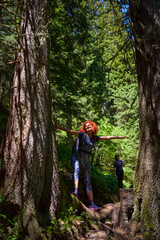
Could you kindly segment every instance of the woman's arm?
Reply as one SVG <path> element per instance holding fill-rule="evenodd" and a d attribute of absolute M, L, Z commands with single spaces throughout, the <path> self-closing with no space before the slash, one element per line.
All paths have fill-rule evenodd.
<path fill-rule="evenodd" d="M 117 139 L 123 139 L 128 137 L 124 136 L 100 136 L 99 140 L 101 141 L 104 140 Z"/>
<path fill-rule="evenodd" d="M 64 131 L 76 136 L 79 136 L 79 132 L 77 131 L 76 131 L 69 129 L 58 126 L 55 126 L 57 130 L 58 129 Z"/>

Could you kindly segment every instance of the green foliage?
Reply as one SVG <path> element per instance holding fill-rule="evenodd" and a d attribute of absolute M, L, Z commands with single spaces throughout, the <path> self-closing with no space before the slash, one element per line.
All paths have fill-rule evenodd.
<path fill-rule="evenodd" d="M 11 86 L 12 81 L 11 83 L 14 68 L 14 64 L 9 64 L 10 61 L 14 61 L 15 59 L 15 53 L 17 44 L 16 37 L 14 22 L 14 16 L 10 13 L 15 11 L 16 10 L 15 1 L 10 0 L 12 1 L 6 1 L 0 4 L 5 7 L 0 8 L 0 23 L 1 21 L 0 30 L 0 142 L 2 140 L 6 126 L 7 121 L 9 113 L 10 98 Z"/>
<path fill-rule="evenodd" d="M 143 211 L 141 211 L 141 221 L 143 222 L 144 226 L 144 235 L 146 240 L 154 240 L 154 238 L 152 234 L 153 231 L 155 231 L 155 228 L 153 218 L 151 215 L 151 213 L 149 207 L 149 202 L 147 198 L 146 200 L 144 197 L 143 202 Z M 148 196 L 146 197 L 148 198 Z"/>
<path fill-rule="evenodd" d="M 60 240 L 71 239 L 68 237 L 71 237 L 73 231 L 73 234 L 76 230 L 75 226 L 79 225 L 80 228 L 81 226 L 81 231 L 86 232 L 88 228 L 88 226 L 91 221 L 91 220 L 88 214 L 84 212 L 78 213 L 77 209 L 70 207 L 64 215 L 62 215 L 62 217 L 56 220 L 56 219 L 53 221 L 51 221 L 51 225 L 49 226 L 47 230 L 47 234 L 48 236 L 52 236 L 53 233 L 57 240 L 58 239 L 62 239 Z"/>
<path fill-rule="evenodd" d="M 112 170 L 112 172 L 105 169 L 108 169 L 102 166 L 102 164 L 98 164 L 98 165 L 91 166 L 91 177 L 92 185 L 95 197 L 95 202 L 96 200 L 97 204 L 102 205 L 107 202 L 112 202 L 111 195 L 115 195 L 115 198 L 119 199 L 118 198 L 119 191 L 118 190 L 117 178 L 116 177 Z M 70 162 L 71 154 L 71 149 L 67 147 L 63 144 L 58 144 L 58 154 L 60 173 L 61 194 L 60 203 L 58 209 L 58 215 L 61 215 L 61 213 L 65 212 L 67 208 L 67 204 L 68 206 L 70 205 L 70 201 L 68 197 L 69 195 L 73 190 L 72 170 Z M 83 184 L 83 180 L 80 172 L 79 191 L 79 193 L 80 199 L 82 198 L 86 203 L 85 197 L 86 198 L 85 188 Z M 128 182 L 128 179 L 125 181 Z"/>
<path fill-rule="evenodd" d="M 83 1 L 74 1 L 66 4 L 59 0 L 56 5 L 52 5 L 52 9 L 55 19 L 52 19 L 51 33 L 53 38 L 51 55 L 52 63 L 51 70 L 53 98 L 53 103 L 55 106 L 55 116 L 57 124 L 78 130 L 84 120 L 90 119 L 98 123 L 100 128 L 100 134 L 105 135 L 127 135 L 127 140 L 119 141 L 110 141 L 103 143 L 98 143 L 95 153 L 95 165 L 106 166 L 106 161 L 110 170 L 116 152 L 122 153 L 130 168 L 134 171 L 138 148 L 139 129 L 138 100 L 137 94 L 138 90 L 134 53 L 131 43 L 127 38 L 127 33 L 124 28 L 123 15 L 119 6 L 115 4 L 113 12 L 113 7 L 108 1 L 98 2 L 89 1 L 88 3 Z M 78 39 L 86 31 L 82 46 Z M 58 142 L 61 136 L 67 143 L 67 139 L 58 132 Z M 80 31 L 77 30 L 77 24 L 82 26 Z M 85 28 L 82 21 L 86 21 Z M 76 4 L 80 5 L 76 9 Z M 102 125 L 106 125 L 104 130 Z M 104 119 L 107 119 L 107 124 Z M 57 36 L 54 35 L 58 32 Z"/>
<path fill-rule="evenodd" d="M 6 8 L 1 8 L 0 17 L 1 23 L 2 23 L 1 27 L 0 42 L 1 46 L 0 51 L 0 69 L 1 81 L 0 83 L 2 83 L 2 80 L 5 76 L 5 78 L 8 82 L 12 76 L 13 72 L 13 66 L 9 64 L 8 65 L 9 61 L 13 61 L 15 58 L 15 52 L 17 44 L 16 37 L 14 22 L 14 16 L 10 13 L 16 11 L 15 1 L 6 2 L 8 1 L 2 3 L 2 5 Z M 8 8 L 8 12 L 7 10 Z"/>
<path fill-rule="evenodd" d="M 108 172 L 94 166 L 92 166 L 91 169 L 91 178 L 93 189 L 95 202 L 99 204 L 99 206 L 103 206 L 105 203 L 112 202 L 112 197 L 114 194 L 114 198 L 118 200 L 119 188 L 118 190 L 117 178 L 114 176 L 113 176 Z"/>
<path fill-rule="evenodd" d="M 133 181 L 138 149 L 139 123 L 137 89 L 137 77 L 135 73 L 135 63 L 134 50 L 124 28 L 123 15 L 121 9 L 118 5 L 113 7 L 109 1 L 100 1 L 80 0 L 66 1 L 59 0 L 55 1 L 50 1 L 50 71 L 50 79 L 55 122 L 60 125 L 68 127 L 76 130 L 80 129 L 83 121 L 90 119 L 97 122 L 100 130 L 98 135 L 121 136 L 127 135 L 127 139 L 105 141 L 97 143 L 94 152 L 94 166 L 91 167 L 92 183 L 96 201 L 101 204 L 105 203 L 112 200 L 110 195 L 113 194 L 118 198 L 118 187 L 113 164 L 115 154 L 118 153 L 121 159 L 125 162 L 124 173 L 124 187 L 131 187 Z M 11 60 L 14 60 L 14 56 L 17 43 L 13 16 L 3 9 L 0 15 L 0 19 L 4 22 L 7 27 L 11 27 L 12 31 L 6 28 L 2 29 L 0 39 L 3 43 L 0 49 L 0 73 L 1 77 L 0 88 L 0 105 L 1 109 L 0 122 L 0 141 L 4 133 L 8 116 L 10 87 L 13 70 L 14 66 L 7 63 Z M 59 208 L 61 210 L 60 219 L 52 223 L 48 230 L 58 235 L 61 231 L 60 237 L 65 237 L 69 227 L 78 218 L 76 210 L 72 208 L 67 209 L 69 202 L 69 196 L 72 185 L 70 184 L 72 179 L 65 181 L 61 178 L 64 173 L 64 168 L 67 173 L 71 173 L 70 156 L 71 158 L 71 148 L 67 147 L 68 136 L 65 132 L 57 131 L 57 146 L 60 172 L 61 198 L 65 202 L 61 202 Z M 6 239 L 17 239 L 19 236 L 17 220 L 8 220 L 4 215 L 0 215 L 2 222 L 1 228 Z M 15 1 L 10 1 L 9 9 L 15 12 Z M 18 27 L 19 18 L 16 18 L 15 21 Z M 86 216 L 79 216 L 84 220 Z"/>
<path fill-rule="evenodd" d="M 118 139 L 98 142 L 95 148 L 94 155 L 94 165 L 98 167 L 99 166 L 104 170 L 110 172 L 114 177 L 115 173 L 115 169 L 113 167 L 113 163 L 115 158 L 115 154 L 119 154 L 120 155 L 120 159 L 123 160 L 125 165 L 124 172 L 125 181 L 129 183 L 124 185 L 128 186 L 132 186 L 134 174 L 136 163 L 133 159 L 137 159 L 138 150 L 137 146 L 139 145 L 134 142 L 135 140 L 136 139 L 132 139 L 132 133 L 128 132 L 127 133 L 127 129 L 121 127 L 115 126 L 110 123 L 108 119 L 104 118 L 103 119 L 99 121 L 99 130 L 98 135 L 103 136 L 127 136 L 127 138 L 125 139 Z M 135 146 L 135 149 L 132 147 Z"/>
<path fill-rule="evenodd" d="M 18 220 L 18 216 L 16 216 L 11 220 L 5 215 L 4 214 L 0 214 L 0 239 L 5 240 L 16 240 L 21 239 L 21 230 L 19 228 Z"/>
<path fill-rule="evenodd" d="M 68 168 L 66 169 L 71 169 L 70 158 L 71 160 L 71 149 L 67 147 L 67 146 L 62 143 L 58 144 L 57 145 L 57 151 L 58 155 L 59 165 L 60 169 L 62 167 Z"/>
<path fill-rule="evenodd" d="M 130 164 L 125 164 L 127 165 L 123 168 L 124 172 L 124 178 L 123 182 L 124 188 L 128 188 L 133 187 L 134 178 L 135 174 L 135 171 L 132 165 L 130 167 Z"/>
<path fill-rule="evenodd" d="M 55 117 L 57 122 L 61 121 L 61 124 L 68 125 L 68 120 L 69 116 L 71 119 L 78 116 L 82 119 L 81 115 L 84 114 L 84 111 L 86 99 L 84 98 L 85 90 L 83 86 L 83 79 L 85 79 L 85 67 L 86 45 L 86 39 L 88 39 L 88 22 L 87 17 L 88 5 L 87 1 L 69 1 L 65 2 L 60 0 L 55 2 L 51 2 L 51 19 L 50 32 L 51 36 L 50 67 L 50 72 L 51 86 L 53 97 L 53 103 L 55 111 Z"/>
<path fill-rule="evenodd" d="M 22 213 L 23 212 L 19 212 L 17 216 L 16 214 L 12 219 L 8 217 L 4 212 L 3 214 L 3 210 L 1 210 L 0 215 L 0 239 L 3 240 L 17 240 L 22 239 L 22 231 L 19 226 L 19 217 Z M 0 195 L 0 203 L 2 203 L 3 198 L 1 192 Z M 5 212 L 5 209 L 4 210 Z"/>

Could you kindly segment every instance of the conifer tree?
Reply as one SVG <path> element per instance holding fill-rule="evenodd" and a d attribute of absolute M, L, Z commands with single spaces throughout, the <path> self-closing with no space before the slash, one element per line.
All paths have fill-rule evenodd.
<path fill-rule="evenodd" d="M 148 1 L 143 0 L 139 1 L 130 1 L 130 9 L 133 26 L 133 30 L 135 42 L 136 54 L 136 61 L 139 87 L 140 131 L 140 137 L 139 154 L 136 172 L 135 183 L 135 210 L 133 219 L 141 222 L 141 229 L 145 239 L 152 239 L 156 240 L 160 239 L 160 213 L 159 202 L 160 190 L 159 186 L 160 176 L 160 156 L 159 152 L 160 146 L 160 106 L 159 102 L 160 96 L 160 54 L 159 50 L 160 46 L 159 24 L 160 20 L 159 12 L 160 10 L 159 1 Z"/>
<path fill-rule="evenodd" d="M 20 20 L 18 28 L 18 50 L 16 54 L 10 109 L 10 114 L 7 126 L 3 151 L 1 158 L 1 185 L 3 196 L 3 200 L 1 204 L 10 212 L 18 213 L 20 210 L 20 221 L 21 227 L 28 236 L 32 239 L 40 239 L 41 235 L 38 219 L 41 219 L 41 225 L 55 216 L 58 201 L 59 185 L 56 148 L 52 118 L 50 87 L 48 73 L 49 40 L 48 29 L 48 0 L 40 1 L 24 0 L 17 11 L 20 12 Z"/>

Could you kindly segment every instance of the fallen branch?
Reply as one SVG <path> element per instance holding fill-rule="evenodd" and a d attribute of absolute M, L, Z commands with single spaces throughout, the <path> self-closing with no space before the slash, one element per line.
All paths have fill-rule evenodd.
<path fill-rule="evenodd" d="M 16 13 L 10 10 L 2 4 L 0 2 L 0 7 L 4 9 L 10 14 L 15 16 L 16 14 Z M 19 15 L 19 17 L 25 19 L 23 17 Z"/>
<path fill-rule="evenodd" d="M 76 203 L 77 207 L 78 208 L 87 212 L 90 217 L 94 220 L 101 221 L 105 220 L 106 218 L 110 216 L 113 211 L 114 207 L 114 204 L 110 203 L 111 204 L 107 204 L 97 210 L 91 210 L 87 207 L 78 199 L 72 195 L 71 195 L 74 202 Z"/>

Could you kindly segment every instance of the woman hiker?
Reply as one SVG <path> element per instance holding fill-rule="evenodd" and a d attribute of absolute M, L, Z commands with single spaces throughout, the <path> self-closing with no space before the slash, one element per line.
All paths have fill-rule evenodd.
<path fill-rule="evenodd" d="M 116 174 L 118 182 L 118 186 L 119 188 L 123 188 L 123 180 L 124 170 L 123 172 L 124 163 L 123 161 L 119 159 L 119 155 L 117 153 L 115 156 L 114 166 L 116 169 Z"/>
<path fill-rule="evenodd" d="M 97 123 L 95 123 L 91 121 L 85 121 L 82 126 L 82 128 L 78 131 L 76 131 L 69 129 L 57 126 L 56 125 L 56 129 L 59 129 L 71 134 L 77 136 L 77 138 L 74 145 L 73 146 L 72 152 L 71 163 L 73 169 L 74 175 L 74 194 L 78 199 L 78 192 L 79 172 L 79 168 L 81 168 L 83 175 L 84 180 L 86 187 L 87 196 L 89 201 L 90 201 L 90 205 L 89 209 L 92 210 L 97 210 L 98 208 L 94 202 L 93 193 L 90 178 L 89 158 L 93 147 L 94 147 L 94 144 L 98 141 L 114 139 L 123 139 L 127 137 L 125 136 L 122 137 L 118 136 L 98 136 L 94 135 L 98 132 L 98 128 L 96 124 Z"/>

